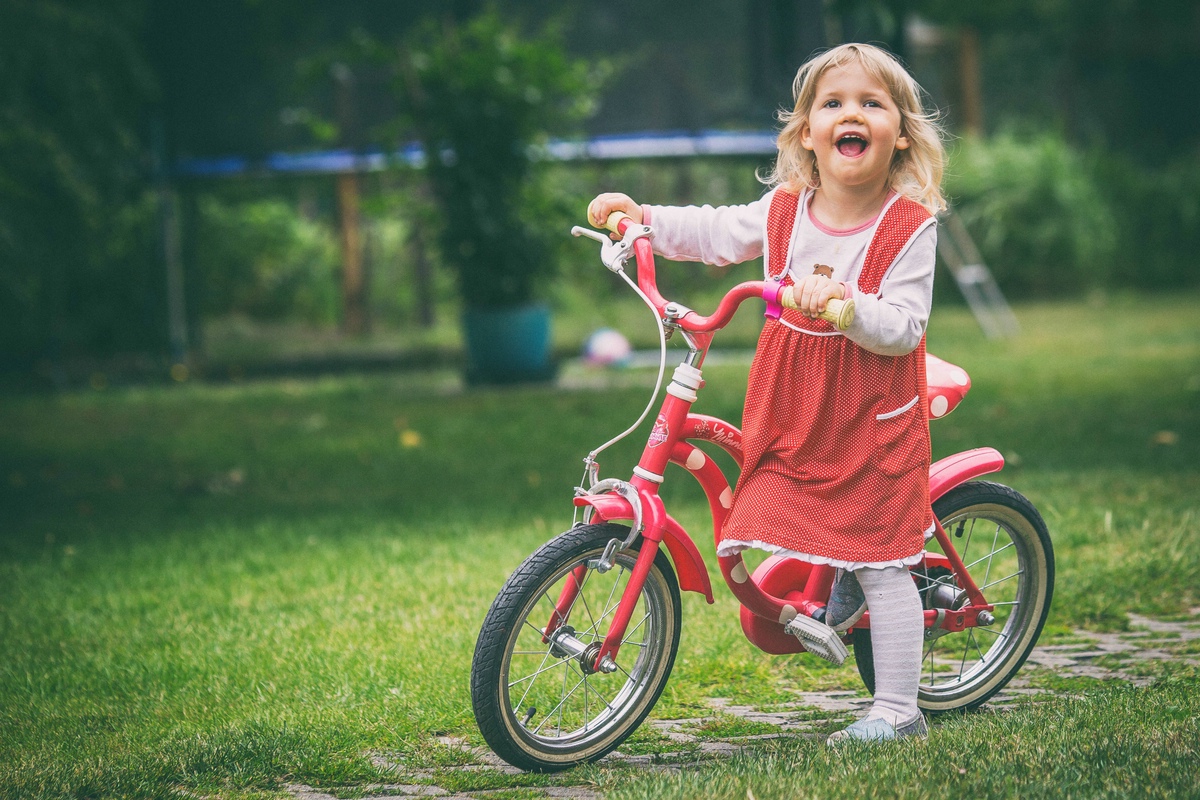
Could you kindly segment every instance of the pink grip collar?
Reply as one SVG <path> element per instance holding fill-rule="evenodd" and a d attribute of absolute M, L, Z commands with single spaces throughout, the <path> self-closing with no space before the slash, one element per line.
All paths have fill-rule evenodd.
<path fill-rule="evenodd" d="M 782 306 L 779 301 L 780 294 L 785 287 L 781 282 L 773 281 L 766 281 L 763 286 L 762 297 L 766 303 L 765 318 L 775 320 L 780 318 L 782 311 Z"/>

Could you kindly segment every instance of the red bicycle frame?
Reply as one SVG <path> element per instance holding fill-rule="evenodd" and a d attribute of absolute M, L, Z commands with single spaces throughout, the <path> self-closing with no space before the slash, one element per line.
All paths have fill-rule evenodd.
<path fill-rule="evenodd" d="M 614 664 L 646 578 L 661 546 L 665 546 L 674 564 L 681 590 L 702 593 L 710 604 L 715 601 L 708 569 L 694 542 L 680 524 L 667 514 L 658 490 L 668 463 L 685 468 L 701 485 L 708 499 L 717 543 L 732 502 L 732 488 L 718 465 L 692 441 L 710 442 L 726 452 L 742 466 L 741 430 L 717 418 L 690 413 L 702 384 L 701 367 L 716 332 L 727 324 L 743 301 L 759 297 L 767 302 L 767 316 L 778 316 L 778 283 L 761 281 L 744 282 L 731 289 L 708 317 L 667 301 L 658 291 L 649 229 L 623 217 L 616 226 L 622 242 L 605 244 L 605 264 L 618 272 L 631 255 L 636 259 L 638 286 L 665 324 L 683 333 L 691 350 L 675 371 L 644 450 L 629 481 L 602 481 L 575 498 L 575 505 L 586 509 L 586 519 L 634 522 L 626 547 L 639 535 L 643 543 L 607 633 L 591 667 L 597 671 Z M 799 639 L 784 632 L 784 625 L 798 614 L 811 615 L 826 604 L 836 568 L 775 556 L 766 559 L 751 576 L 740 554 L 717 559 L 723 579 L 742 605 L 742 628 L 752 643 L 770 654 L 803 652 Z M 956 631 L 980 624 L 979 615 L 994 610 L 972 579 L 945 530 L 935 518 L 934 535 L 944 554 L 926 553 L 925 566 L 951 569 L 967 599 L 962 608 L 925 610 L 924 627 Z M 1003 457 L 993 448 L 981 448 L 940 459 L 930 468 L 930 503 L 963 482 L 1003 468 Z M 544 632 L 547 639 L 564 621 L 580 589 L 581 574 L 566 583 Z M 967 391 L 960 380 L 957 395 L 948 401 L 956 404 Z M 868 628 L 869 612 L 853 627 Z"/>

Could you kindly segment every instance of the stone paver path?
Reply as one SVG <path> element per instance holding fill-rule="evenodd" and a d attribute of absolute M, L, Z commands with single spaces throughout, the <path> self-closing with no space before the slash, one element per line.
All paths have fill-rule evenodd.
<path fill-rule="evenodd" d="M 739 704 L 733 699 L 714 698 L 709 701 L 714 716 L 667 720 L 651 720 L 646 723 L 680 747 L 680 752 L 651 755 L 629 755 L 616 751 L 600 763 L 627 764 L 639 769 L 680 770 L 700 762 L 739 751 L 759 740 L 786 737 L 814 737 L 816 727 L 825 727 L 831 719 L 860 717 L 871 700 L 852 691 L 797 692 L 797 700 L 766 710 Z M 1040 677 L 1050 673 L 1059 678 L 1088 678 L 1125 681 L 1136 686 L 1146 686 L 1156 678 L 1147 675 L 1146 662 L 1163 661 L 1200 666 L 1200 652 L 1190 643 L 1200 640 L 1200 608 L 1194 608 L 1189 619 L 1177 622 L 1157 620 L 1130 614 L 1130 631 L 1118 633 L 1077 632 L 1070 643 L 1039 646 L 1031 653 L 1025 666 L 1005 689 L 986 704 L 995 711 L 1010 708 L 1020 700 L 1052 691 L 1038 687 Z M 368 800 L 406 800 L 410 798 L 484 798 L 511 793 L 513 789 L 474 789 L 457 793 L 436 784 L 443 771 L 409 767 L 400 761 L 381 754 L 374 759 L 377 766 L 396 774 L 401 783 L 359 787 Z M 455 772 L 492 772 L 519 776 L 522 771 L 508 765 L 485 748 L 475 748 L 454 737 L 442 737 L 439 744 L 462 752 L 473 764 L 452 768 Z M 714 740 L 694 734 L 697 727 L 715 719 L 719 715 L 775 726 L 779 732 Z M 542 797 L 572 800 L 600 800 L 601 796 L 594 788 L 575 786 L 537 787 Z M 304 785 L 291 785 L 287 790 L 297 800 L 336 800 L 336 796 Z"/>

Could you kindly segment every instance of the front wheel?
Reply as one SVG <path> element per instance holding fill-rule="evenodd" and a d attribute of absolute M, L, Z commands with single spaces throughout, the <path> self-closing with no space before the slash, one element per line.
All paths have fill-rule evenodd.
<path fill-rule="evenodd" d="M 1054 583 L 1054 556 L 1049 534 L 1040 514 L 1024 496 L 1004 485 L 978 480 L 954 488 L 933 504 L 933 509 L 979 589 L 994 608 L 994 622 L 952 633 L 927 628 L 917 702 L 923 710 L 938 712 L 977 707 L 1002 689 L 1021 667 L 1037 641 L 1049 611 Z M 967 602 L 952 572 L 947 568 L 918 566 L 911 568 L 924 608 L 946 608 Z M 854 634 L 857 667 L 869 691 L 875 693 L 873 659 L 869 629 L 859 629 Z M 937 541 L 930 541 L 930 552 L 940 551 Z"/>
<path fill-rule="evenodd" d="M 572 655 L 555 634 L 568 634 L 572 644 L 587 646 L 593 654 L 606 635 L 639 553 L 635 548 L 617 552 L 610 570 L 602 572 L 596 567 L 611 539 L 625 539 L 629 529 L 611 524 L 577 526 L 542 546 L 513 573 L 492 605 L 484 621 L 472 663 L 471 690 L 475 719 L 488 745 L 507 762 L 522 769 L 543 772 L 557 771 L 601 758 L 621 744 L 649 714 L 667 682 L 676 654 L 682 625 L 679 586 L 667 558 L 660 550 L 648 574 L 619 651 L 614 672 L 591 671 L 589 658 Z M 564 597 L 573 597 L 567 608 L 558 608 Z"/>

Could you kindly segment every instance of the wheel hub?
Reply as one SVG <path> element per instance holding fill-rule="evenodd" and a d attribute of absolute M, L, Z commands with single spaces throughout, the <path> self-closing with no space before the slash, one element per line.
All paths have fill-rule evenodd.
<path fill-rule="evenodd" d="M 576 660 L 584 674 L 591 675 L 599 672 L 610 673 L 616 670 L 616 666 L 612 659 L 607 656 L 597 667 L 597 659 L 602 648 L 602 642 L 594 641 L 589 644 L 585 644 L 575 636 L 576 630 L 571 625 L 564 625 L 559 628 L 549 637 L 551 644 L 551 654 L 559 658 L 572 658 Z"/>
<path fill-rule="evenodd" d="M 959 610 L 968 604 L 969 599 L 967 593 L 959 587 L 953 571 L 944 567 L 933 567 L 922 573 L 927 583 L 921 590 L 923 607 L 927 610 Z"/>

